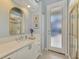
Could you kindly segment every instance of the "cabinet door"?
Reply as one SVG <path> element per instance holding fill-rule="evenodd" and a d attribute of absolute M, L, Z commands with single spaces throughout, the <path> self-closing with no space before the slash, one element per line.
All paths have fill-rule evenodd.
<path fill-rule="evenodd" d="M 28 56 L 29 50 L 28 52 L 28 47 L 26 47 L 10 55 L 3 59 L 28 59 L 29 54 Z"/>
<path fill-rule="evenodd" d="M 33 50 L 35 46 L 32 45 L 34 44 L 30 44 L 29 47 L 29 51 L 28 56 L 29 54 L 28 59 L 36 59 L 33 57 L 35 54 L 34 50 Z M 36 49 L 35 48 L 35 50 L 36 50 Z"/>
<path fill-rule="evenodd" d="M 36 47 L 37 51 L 36 52 L 36 58 L 40 55 L 41 51 L 40 44 L 37 44 Z"/>
<path fill-rule="evenodd" d="M 34 44 L 33 45 L 32 54 L 33 52 L 32 56 L 33 54 L 32 58 L 35 59 L 37 58 L 40 52 L 40 44 L 36 43 Z"/>

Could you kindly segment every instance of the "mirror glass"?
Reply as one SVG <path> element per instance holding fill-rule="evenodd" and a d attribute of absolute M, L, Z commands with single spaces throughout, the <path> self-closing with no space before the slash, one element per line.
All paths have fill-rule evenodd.
<path fill-rule="evenodd" d="M 11 9 L 10 12 L 9 27 L 10 36 L 11 35 L 15 35 L 23 33 L 22 32 L 22 26 L 23 14 L 22 10 L 18 8 L 15 7 Z"/>

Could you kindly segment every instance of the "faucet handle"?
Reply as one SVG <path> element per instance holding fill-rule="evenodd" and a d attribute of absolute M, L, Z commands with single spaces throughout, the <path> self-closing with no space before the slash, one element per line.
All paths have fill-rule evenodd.
<path fill-rule="evenodd" d="M 22 40 L 24 39 L 24 36 L 22 34 L 19 39 Z"/>
<path fill-rule="evenodd" d="M 25 35 L 25 39 L 27 39 L 27 35 Z"/>

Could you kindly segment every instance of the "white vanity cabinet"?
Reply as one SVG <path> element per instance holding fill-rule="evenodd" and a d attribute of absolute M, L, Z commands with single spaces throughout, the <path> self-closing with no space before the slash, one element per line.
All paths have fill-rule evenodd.
<path fill-rule="evenodd" d="M 38 55 L 39 56 L 41 48 L 40 50 L 40 43 L 36 42 L 33 42 L 24 47 L 18 50 L 13 53 L 12 53 L 2 59 L 37 59 Z"/>
<path fill-rule="evenodd" d="M 2 59 L 28 59 L 29 53 L 29 48 L 27 47 L 25 47 L 17 51 L 12 54 L 11 54 L 8 56 Z"/>

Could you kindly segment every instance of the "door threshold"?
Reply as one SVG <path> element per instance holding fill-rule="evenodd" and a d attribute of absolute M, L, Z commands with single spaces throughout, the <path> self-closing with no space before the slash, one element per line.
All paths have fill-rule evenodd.
<path fill-rule="evenodd" d="M 54 52 L 62 55 L 64 55 L 66 54 L 55 51 L 49 49 L 48 51 Z"/>

